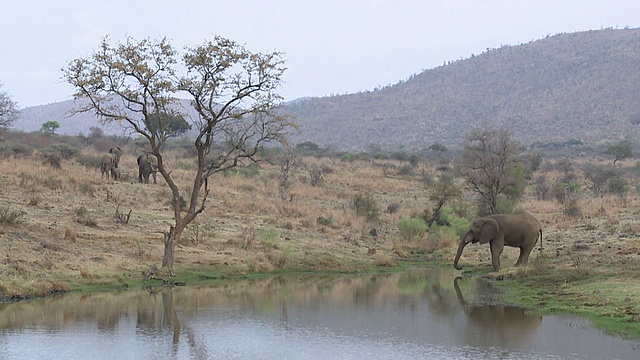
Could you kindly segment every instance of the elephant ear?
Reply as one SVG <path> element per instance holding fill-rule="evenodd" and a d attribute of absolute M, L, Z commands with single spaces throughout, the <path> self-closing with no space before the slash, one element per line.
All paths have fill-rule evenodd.
<path fill-rule="evenodd" d="M 480 243 L 486 243 L 492 240 L 497 237 L 499 228 L 497 221 L 493 219 L 487 219 L 482 226 L 479 238 Z"/>

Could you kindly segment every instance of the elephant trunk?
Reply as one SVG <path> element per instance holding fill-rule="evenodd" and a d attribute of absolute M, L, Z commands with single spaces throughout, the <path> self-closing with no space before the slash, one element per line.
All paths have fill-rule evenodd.
<path fill-rule="evenodd" d="M 468 243 L 467 238 L 468 233 L 464 234 L 466 235 L 463 235 L 459 243 L 458 249 L 455 257 L 454 264 L 454 268 L 458 270 L 462 270 L 462 267 L 458 265 L 458 262 L 465 246 Z"/>

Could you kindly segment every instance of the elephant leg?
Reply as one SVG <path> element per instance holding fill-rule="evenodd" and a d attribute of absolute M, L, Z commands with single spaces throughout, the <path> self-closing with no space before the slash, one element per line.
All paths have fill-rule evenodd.
<path fill-rule="evenodd" d="M 521 247 L 520 249 L 520 253 L 517 263 L 516 261 L 516 266 L 525 265 L 527 265 L 529 256 L 532 250 L 532 248 L 526 247 Z"/>
<path fill-rule="evenodd" d="M 490 247 L 493 267 L 496 272 L 500 270 L 500 257 L 503 251 L 503 245 L 499 244 L 498 245 L 495 241 L 491 241 L 490 243 Z"/>

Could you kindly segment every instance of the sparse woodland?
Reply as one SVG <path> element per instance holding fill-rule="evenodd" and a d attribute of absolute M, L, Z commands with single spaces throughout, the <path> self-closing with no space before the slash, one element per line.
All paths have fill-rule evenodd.
<path fill-rule="evenodd" d="M 456 163 L 445 164 L 422 159 L 402 160 L 368 154 L 324 156 L 289 154 L 287 166 L 282 166 L 284 155 L 275 151 L 262 154 L 273 161 L 239 167 L 213 176 L 209 203 L 204 211 L 186 230 L 176 251 L 176 274 L 238 275 L 279 270 L 363 271 L 392 268 L 405 263 L 451 267 L 458 238 L 475 216 L 476 202 Z M 163 234 L 172 218 L 169 189 L 160 178 L 157 185 L 138 183 L 136 159 L 141 150 L 134 140 L 120 146 L 125 150 L 120 162 L 121 181 L 102 178 L 95 159 L 114 144 L 113 138 L 95 137 L 92 145 L 82 145 L 81 138 L 31 133 L 3 133 L 0 173 L 3 185 L 0 189 L 0 293 L 5 297 L 46 294 L 86 286 L 128 286 L 142 280 L 152 265 L 160 263 L 163 252 Z M 553 276 L 560 283 L 555 291 L 571 293 L 585 286 L 603 288 L 597 294 L 590 290 L 592 301 L 613 304 L 628 321 L 638 321 L 638 264 L 640 260 L 638 166 L 634 159 L 618 160 L 618 176 L 625 180 L 623 185 L 604 182 L 597 188 L 589 169 L 609 168 L 612 160 L 604 156 L 600 158 L 561 159 L 543 158 L 538 169 L 532 174 L 516 208 L 528 211 L 542 222 L 544 235 L 543 252 L 535 251 L 527 268 L 514 268 L 518 249 L 505 248 L 502 271 L 491 276 L 507 279 Z M 195 164 L 188 151 L 177 145 L 166 149 L 165 160 L 177 182 L 189 182 Z M 460 261 L 466 271 L 486 273 L 490 270 L 489 246 L 469 245 Z M 461 192 L 438 204 L 447 186 L 457 186 Z M 439 208 L 437 221 L 427 224 Z"/>

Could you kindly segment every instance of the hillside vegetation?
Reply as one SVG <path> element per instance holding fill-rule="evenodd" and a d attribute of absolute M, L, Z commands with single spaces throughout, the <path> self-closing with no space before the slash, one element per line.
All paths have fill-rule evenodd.
<path fill-rule="evenodd" d="M 486 121 L 510 129 L 525 146 L 537 142 L 565 141 L 572 138 L 591 143 L 620 140 L 626 138 L 635 142 L 640 132 L 630 121 L 640 110 L 638 95 L 640 91 L 640 30 L 614 30 L 613 29 L 556 35 L 518 46 L 506 46 L 422 72 L 405 81 L 376 91 L 347 95 L 311 99 L 290 105 L 286 109 L 297 117 L 302 129 L 299 141 L 310 141 L 337 149 L 353 151 L 360 150 L 395 150 L 418 151 L 437 141 L 451 147 L 459 145 L 468 129 Z"/>
<path fill-rule="evenodd" d="M 288 103 L 282 110 L 297 117 L 301 132 L 292 136 L 291 144 L 309 141 L 324 147 L 344 151 L 421 151 L 436 141 L 450 148 L 459 147 L 468 129 L 485 122 L 511 129 L 517 139 L 527 146 L 536 143 L 563 142 L 573 139 L 589 144 L 608 143 L 626 139 L 636 144 L 640 134 L 637 124 L 640 111 L 640 29 L 607 29 L 603 30 L 561 34 L 514 46 L 505 46 L 436 67 L 384 88 L 347 95 L 302 99 Z M 89 133 L 89 127 L 98 125 L 97 119 L 90 114 L 69 115 L 74 103 L 69 101 L 24 109 L 21 116 L 14 124 L 17 130 L 36 131 L 46 121 L 55 120 L 61 123 L 60 133 L 72 134 Z M 107 133 L 123 135 L 122 127 L 115 126 L 106 129 Z M 182 105 L 189 111 L 186 100 Z"/>

